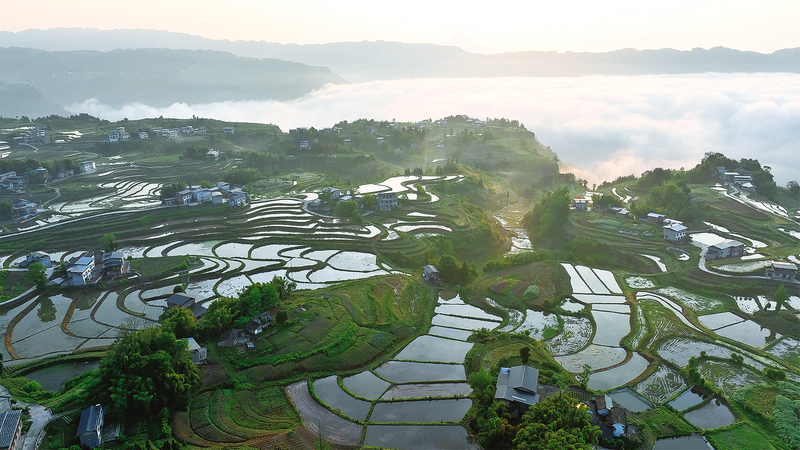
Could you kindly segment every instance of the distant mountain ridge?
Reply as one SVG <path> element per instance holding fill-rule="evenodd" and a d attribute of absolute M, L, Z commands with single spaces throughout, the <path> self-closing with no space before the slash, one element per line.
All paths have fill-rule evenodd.
<path fill-rule="evenodd" d="M 300 63 L 269 59 L 244 58 L 225 52 L 204 50 L 124 49 L 105 52 L 87 50 L 75 51 L 49 51 L 27 48 L 0 48 L 0 79 L 12 85 L 21 84 L 33 86 L 51 103 L 66 106 L 93 98 L 105 104 L 117 107 L 137 102 L 155 107 L 167 107 L 177 102 L 204 103 L 233 100 L 291 100 L 330 83 L 347 83 L 325 67 L 312 67 Z M 25 104 L 8 105 L 13 100 L 9 97 L 3 109 L 5 115 L 18 115 L 27 108 Z"/>
<path fill-rule="evenodd" d="M 75 50 L 89 50 L 108 51 L 121 48 L 159 48 L 226 51 L 242 57 L 274 58 L 327 68 L 351 82 L 360 82 L 385 79 L 436 77 L 556 76 L 577 76 L 593 74 L 621 75 L 759 72 L 783 72 L 800 73 L 800 48 L 783 49 L 769 54 L 735 50 L 721 47 L 683 51 L 669 49 L 651 50 L 626 49 L 603 53 L 563 53 L 534 51 L 486 55 L 467 52 L 457 47 L 428 44 L 410 44 L 380 41 L 300 45 L 253 41 L 214 40 L 188 34 L 154 30 L 59 29 L 27 30 L 16 33 L 0 32 L 0 47 L 16 46 L 37 48 L 54 51 Z"/>

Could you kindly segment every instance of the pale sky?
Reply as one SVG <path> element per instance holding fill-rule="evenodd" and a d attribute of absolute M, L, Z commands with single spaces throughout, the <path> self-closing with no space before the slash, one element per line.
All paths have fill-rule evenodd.
<path fill-rule="evenodd" d="M 669 1 L 613 0 L 512 1 L 470 2 L 408 0 L 401 2 L 343 0 L 337 1 L 303 0 L 292 1 L 256 0 L 140 0 L 131 3 L 109 0 L 46 0 L 26 2 L 5 2 L 0 30 L 13 32 L 34 28 L 78 27 L 107 29 L 136 28 L 154 29 L 188 33 L 214 39 L 249 40 L 305 44 L 349 41 L 378 40 L 455 45 L 469 51 L 485 53 L 532 50 L 577 51 L 607 51 L 625 48 L 648 49 L 671 48 L 682 50 L 720 46 L 767 53 L 783 48 L 800 46 L 800 0 L 673 0 Z"/>

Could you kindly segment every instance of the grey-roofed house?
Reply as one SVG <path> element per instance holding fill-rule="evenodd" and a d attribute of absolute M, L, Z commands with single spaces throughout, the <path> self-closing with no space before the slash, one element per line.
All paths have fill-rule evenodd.
<path fill-rule="evenodd" d="M 48 253 L 40 251 L 34 251 L 26 256 L 25 266 L 29 265 L 35 262 L 38 262 L 42 264 L 46 267 L 51 267 L 52 265 L 51 257 Z"/>
<path fill-rule="evenodd" d="M 99 447 L 102 443 L 102 431 L 105 411 L 100 404 L 96 404 L 87 408 L 82 411 L 79 424 L 76 435 L 80 439 L 81 445 L 91 448 Z"/>
<path fill-rule="evenodd" d="M 188 342 L 188 349 L 191 354 L 191 357 L 193 364 L 198 365 L 205 363 L 207 358 L 207 348 L 199 345 L 194 338 L 189 337 L 184 339 Z"/>
<path fill-rule="evenodd" d="M 120 274 L 124 263 L 124 256 L 122 252 L 114 251 L 112 252 L 104 252 L 102 258 L 102 270 L 105 275 L 112 274 Z"/>
<path fill-rule="evenodd" d="M 522 412 L 539 401 L 540 396 L 538 393 L 538 377 L 539 373 L 537 369 L 526 365 L 520 365 L 509 368 L 501 368 L 496 385 L 496 390 L 494 398 L 507 404 L 513 417 L 514 413 L 511 408 L 513 405 L 518 412 Z"/>
<path fill-rule="evenodd" d="M 440 285 L 442 284 L 442 281 L 440 273 L 436 267 L 432 265 L 424 265 L 423 268 L 423 279 L 428 282 L 434 283 Z"/>
<path fill-rule="evenodd" d="M 381 211 L 388 210 L 395 207 L 399 207 L 399 201 L 395 192 L 389 192 L 387 193 L 379 193 L 375 195 L 376 197 L 378 207 Z"/>
<path fill-rule="evenodd" d="M 167 307 L 169 309 L 176 307 L 182 307 L 190 310 L 195 318 L 202 316 L 207 310 L 205 307 L 195 302 L 195 298 L 184 293 L 175 293 L 166 299 Z"/>
<path fill-rule="evenodd" d="M 19 443 L 22 432 L 21 410 L 11 410 L 0 413 L 0 450 L 15 450 Z"/>
<path fill-rule="evenodd" d="M 735 240 L 729 240 L 727 241 L 709 246 L 706 255 L 706 259 L 719 259 L 731 257 L 738 257 L 743 255 L 744 251 L 744 244 Z"/>
<path fill-rule="evenodd" d="M 663 236 L 664 238 L 674 242 L 681 241 L 686 238 L 688 228 L 684 225 L 677 223 L 673 222 L 663 227 Z"/>
<path fill-rule="evenodd" d="M 613 406 L 613 401 L 610 396 L 606 395 L 601 395 L 596 397 L 596 401 L 597 411 L 599 415 L 607 415 L 612 410 Z"/>
<path fill-rule="evenodd" d="M 765 269 L 765 276 L 774 279 L 789 279 L 793 280 L 797 278 L 797 266 L 791 263 L 778 261 L 771 261 L 769 266 Z"/>

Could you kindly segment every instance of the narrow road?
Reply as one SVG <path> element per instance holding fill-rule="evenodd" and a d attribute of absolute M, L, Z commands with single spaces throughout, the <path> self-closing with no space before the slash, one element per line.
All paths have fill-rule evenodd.
<path fill-rule="evenodd" d="M 24 450 L 36 450 L 44 436 L 44 428 L 49 422 L 60 417 L 60 415 L 54 415 L 50 409 L 38 404 L 29 404 L 22 402 L 17 402 L 15 406 L 26 407 L 30 409 L 32 425 L 28 432 L 22 436 L 21 443 L 17 448 Z M 0 385 L 0 396 L 10 396 L 8 389 Z"/>

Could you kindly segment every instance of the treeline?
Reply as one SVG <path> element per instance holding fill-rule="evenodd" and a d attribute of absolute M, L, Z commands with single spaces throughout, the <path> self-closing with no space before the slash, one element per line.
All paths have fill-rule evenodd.
<path fill-rule="evenodd" d="M 39 161 L 31 158 L 21 159 L 5 159 L 0 159 L 0 173 L 5 173 L 15 171 L 18 176 L 24 175 L 38 168 L 42 167 L 48 170 L 51 175 L 55 175 L 62 170 L 77 170 L 78 166 L 74 160 L 67 158 L 48 161 Z"/>

